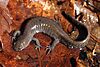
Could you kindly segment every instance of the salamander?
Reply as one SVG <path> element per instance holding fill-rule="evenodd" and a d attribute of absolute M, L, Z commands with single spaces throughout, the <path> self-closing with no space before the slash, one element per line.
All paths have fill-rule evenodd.
<path fill-rule="evenodd" d="M 64 43 L 64 45 L 65 45 L 71 48 L 82 48 L 86 45 L 87 45 L 89 38 L 89 31 L 87 27 L 87 26 L 82 23 L 81 23 L 73 18 L 68 14 L 66 14 L 63 12 L 62 11 L 62 16 L 63 14 L 65 18 L 72 24 L 76 26 L 77 29 L 78 27 L 79 33 L 80 33 L 76 39 L 76 40 L 71 39 L 67 33 L 62 29 L 58 21 L 55 21 L 51 19 L 45 17 L 41 17 L 37 16 L 39 17 L 34 17 L 29 20 L 25 27 L 25 31 L 24 29 L 23 34 L 18 37 L 17 41 L 15 41 L 13 47 L 14 45 L 14 50 L 19 51 L 20 51 L 26 48 L 32 40 L 35 41 L 36 41 L 36 48 L 40 48 L 39 49 L 43 46 L 41 46 L 39 40 L 33 37 L 35 34 L 41 32 L 46 34 L 49 35 L 49 36 L 54 38 L 54 39 L 53 43 L 46 47 L 48 48 L 45 50 L 49 50 L 49 52 L 55 48 L 56 44 L 60 42 L 60 41 Z"/>

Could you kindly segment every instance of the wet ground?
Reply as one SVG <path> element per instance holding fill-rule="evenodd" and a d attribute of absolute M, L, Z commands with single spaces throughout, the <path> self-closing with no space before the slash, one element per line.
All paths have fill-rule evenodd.
<path fill-rule="evenodd" d="M 90 66 L 98 67 L 100 63 L 100 27 L 98 23 L 92 24 L 95 25 L 91 28 L 94 30 L 91 30 L 91 37 L 88 44 L 84 49 L 84 51 L 80 51 L 79 49 L 70 49 L 65 46 L 61 43 L 58 43 L 54 50 L 49 54 L 47 56 L 45 50 L 47 45 L 48 45 L 52 42 L 52 38 L 44 34 L 40 33 L 37 34 L 33 37 L 36 37 L 40 42 L 43 47 L 39 53 L 39 51 L 35 49 L 35 44 L 31 42 L 29 46 L 23 50 L 19 52 L 13 50 L 12 39 L 11 40 L 12 36 L 14 30 L 18 30 L 25 19 L 26 19 L 33 16 L 39 16 L 48 17 L 48 18 L 60 21 L 62 27 L 66 33 L 69 33 L 72 29 L 72 27 L 66 19 L 60 14 L 60 10 L 64 10 L 69 13 L 70 13 L 70 15 L 74 17 L 75 15 L 74 8 L 73 10 L 74 6 L 73 5 L 74 1 L 71 2 L 70 0 L 66 1 L 63 0 L 64 4 L 62 5 L 57 5 L 57 1 L 45 1 L 45 0 L 37 2 L 32 2 L 29 0 L 11 0 L 3 1 L 4 0 L 0 1 L 0 42 L 0 66 L 9 67 L 88 67 L 86 66 L 92 67 Z M 77 30 L 70 34 L 70 37 L 74 39 L 77 33 Z M 33 1 L 35 0 L 31 0 Z"/>

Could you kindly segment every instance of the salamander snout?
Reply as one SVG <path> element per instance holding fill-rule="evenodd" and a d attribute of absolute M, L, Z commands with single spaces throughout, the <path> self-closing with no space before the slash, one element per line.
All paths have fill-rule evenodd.
<path fill-rule="evenodd" d="M 13 47 L 14 50 L 16 51 L 20 51 L 24 49 L 23 47 L 24 43 L 15 43 Z"/>

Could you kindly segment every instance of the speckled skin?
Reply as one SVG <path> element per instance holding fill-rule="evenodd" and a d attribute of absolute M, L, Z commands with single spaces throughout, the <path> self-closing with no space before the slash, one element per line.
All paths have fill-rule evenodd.
<path fill-rule="evenodd" d="M 54 42 L 52 45 L 53 47 L 51 48 L 54 48 L 59 41 L 62 41 L 66 44 L 64 45 L 68 44 L 66 45 L 72 48 L 75 47 L 76 48 L 80 48 L 84 47 L 87 43 L 89 38 L 89 33 L 87 27 L 83 24 L 79 22 L 74 20 L 74 23 L 73 21 L 69 22 L 73 24 L 78 28 L 80 28 L 79 31 L 80 32 L 84 31 L 84 33 L 87 33 L 85 34 L 82 33 L 82 34 L 78 36 L 80 37 L 82 35 L 83 36 L 83 40 L 79 41 L 81 40 L 76 39 L 76 41 L 72 40 L 68 35 L 68 34 L 65 33 L 61 27 L 60 28 L 59 22 L 53 20 L 43 17 L 35 17 L 30 20 L 29 21 L 25 28 L 24 33 L 23 31 L 23 35 L 19 36 L 17 40 L 14 45 L 14 49 L 17 51 L 20 51 L 27 47 L 32 40 L 33 39 L 34 41 L 33 36 L 37 33 L 42 32 L 49 35 L 49 36 L 53 37 L 55 41 Z M 65 16 L 69 17 L 70 20 L 72 20 L 74 19 L 68 16 L 70 15 L 66 16 L 68 15 Z"/>

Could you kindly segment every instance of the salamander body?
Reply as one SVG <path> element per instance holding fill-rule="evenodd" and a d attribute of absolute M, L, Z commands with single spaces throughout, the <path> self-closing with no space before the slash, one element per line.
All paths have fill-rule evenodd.
<path fill-rule="evenodd" d="M 59 23 L 60 22 L 56 21 L 43 17 L 36 17 L 30 18 L 32 19 L 28 21 L 30 22 L 28 22 L 22 35 L 19 36 L 17 40 L 14 44 L 14 48 L 16 51 L 20 51 L 27 47 L 32 40 L 35 40 L 37 44 L 37 47 L 41 48 L 39 47 L 41 47 L 39 41 L 35 38 L 32 37 L 37 33 L 42 32 L 50 36 L 51 37 L 55 38 L 54 39 L 53 43 L 46 48 L 50 49 L 54 49 L 54 48 L 59 41 L 61 41 L 65 43 L 65 45 L 66 45 L 72 48 L 81 48 L 85 46 L 88 42 L 89 36 L 89 32 L 87 27 L 83 24 L 77 21 L 70 16 L 71 15 L 66 14 L 65 17 L 70 23 L 75 25 L 76 27 L 77 28 L 78 28 L 80 35 L 75 39 L 77 40 L 72 40 L 68 35 L 67 33 L 66 35 L 66 31 L 65 33 L 59 24 Z M 64 14 L 63 12 L 62 14 Z"/>

